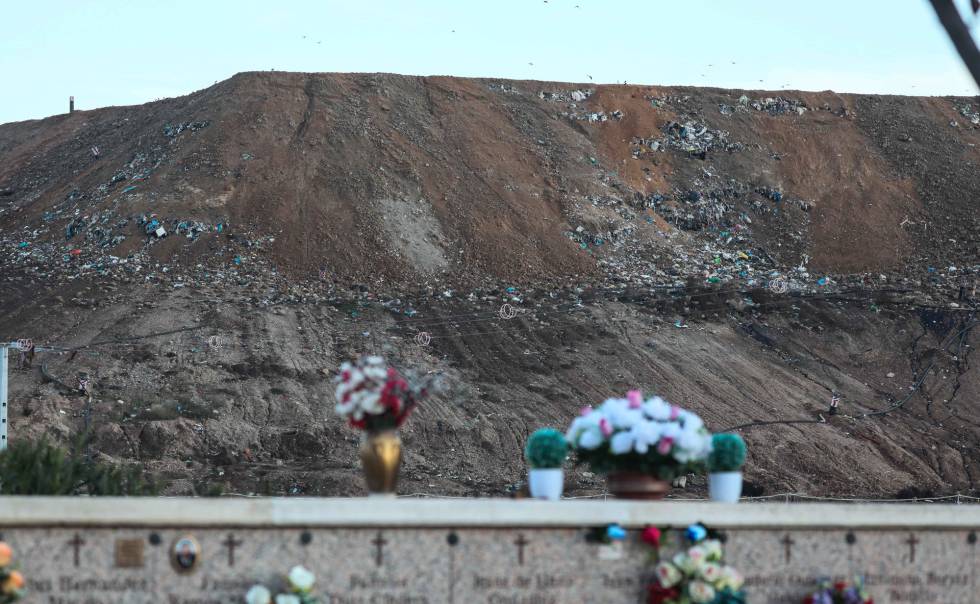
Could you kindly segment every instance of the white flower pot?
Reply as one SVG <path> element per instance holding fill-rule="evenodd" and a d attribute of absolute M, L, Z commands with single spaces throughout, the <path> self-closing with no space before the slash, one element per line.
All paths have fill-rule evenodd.
<path fill-rule="evenodd" d="M 742 487 L 742 473 L 738 471 L 729 472 L 709 473 L 709 497 L 713 501 L 729 503 L 737 503 L 741 495 Z"/>
<path fill-rule="evenodd" d="M 544 469 L 529 469 L 528 475 L 529 481 L 529 488 L 531 496 L 536 499 L 552 500 L 555 501 L 560 499 L 563 489 L 563 470 L 560 468 L 546 468 Z"/>

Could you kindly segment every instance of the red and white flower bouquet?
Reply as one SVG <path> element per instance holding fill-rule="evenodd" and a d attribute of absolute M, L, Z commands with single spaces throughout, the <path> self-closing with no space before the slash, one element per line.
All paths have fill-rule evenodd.
<path fill-rule="evenodd" d="M 344 363 L 335 379 L 337 404 L 335 408 L 338 414 L 349 421 L 352 427 L 372 432 L 399 428 L 420 400 L 426 397 L 433 382 L 429 377 L 410 381 L 401 375 L 394 367 L 390 367 L 382 357 L 365 355 L 353 362 Z"/>

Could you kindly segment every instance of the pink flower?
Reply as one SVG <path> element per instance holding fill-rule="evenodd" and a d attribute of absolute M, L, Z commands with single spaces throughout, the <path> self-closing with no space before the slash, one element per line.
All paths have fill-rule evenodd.
<path fill-rule="evenodd" d="M 640 408 L 642 405 L 642 395 L 641 391 L 637 390 L 630 390 L 627 394 L 627 398 L 629 402 L 629 408 L 634 409 Z"/>
<path fill-rule="evenodd" d="M 605 437 L 611 436 L 613 432 L 613 428 L 612 427 L 606 418 L 602 418 L 599 423 L 600 430 Z"/>
<path fill-rule="evenodd" d="M 673 443 L 673 439 L 669 437 L 664 437 L 658 442 L 657 447 L 657 451 L 662 455 L 667 455 L 670 453 Z"/>
<path fill-rule="evenodd" d="M 656 526 L 648 526 L 642 531 L 641 536 L 642 541 L 654 547 L 658 547 L 661 539 L 661 532 Z"/>
<path fill-rule="evenodd" d="M 680 408 L 672 405 L 670 408 L 670 420 L 676 420 L 679 416 Z"/>
<path fill-rule="evenodd" d="M 580 414 L 582 417 L 587 416 L 593 411 L 592 407 L 588 406 L 581 408 Z"/>

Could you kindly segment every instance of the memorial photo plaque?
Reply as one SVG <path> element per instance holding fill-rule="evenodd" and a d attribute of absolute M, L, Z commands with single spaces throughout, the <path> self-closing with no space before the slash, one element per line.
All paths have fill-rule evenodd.
<path fill-rule="evenodd" d="M 171 559 L 172 565 L 175 571 L 182 574 L 188 574 L 194 572 L 198 564 L 201 553 L 201 547 L 195 538 L 190 536 L 182 536 L 175 541 L 171 553 Z"/>

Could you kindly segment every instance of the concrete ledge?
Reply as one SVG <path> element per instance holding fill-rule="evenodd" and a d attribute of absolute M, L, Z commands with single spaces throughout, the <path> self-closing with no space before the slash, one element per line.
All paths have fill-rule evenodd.
<path fill-rule="evenodd" d="M 700 521 L 717 528 L 761 528 L 770 527 L 824 529 L 859 528 L 934 528 L 967 529 L 980 528 L 980 506 L 928 504 L 745 504 L 733 505 L 693 502 L 566 501 L 556 502 L 498 499 L 266 498 L 245 499 L 34 497 L 0 497 L 0 527 L 125 527 L 325 527 L 509 527 L 574 528 L 616 523 L 630 528 L 651 524 L 661 526 L 681 526 Z"/>

